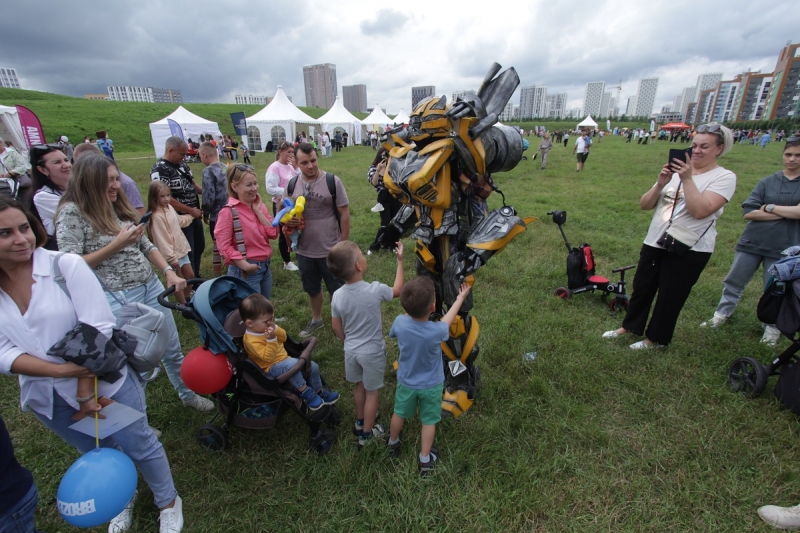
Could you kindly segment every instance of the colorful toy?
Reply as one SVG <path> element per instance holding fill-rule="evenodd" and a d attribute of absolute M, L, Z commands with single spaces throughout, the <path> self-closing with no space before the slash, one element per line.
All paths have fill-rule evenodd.
<path fill-rule="evenodd" d="M 66 472 L 59 485 L 57 493 L 57 504 L 59 513 L 71 525 L 84 528 L 94 527 L 108 522 L 120 513 L 133 496 L 137 483 L 137 473 L 133 462 L 127 455 L 113 448 L 97 448 L 81 456 Z"/>
<path fill-rule="evenodd" d="M 183 381 L 188 388 L 198 394 L 213 394 L 224 388 L 230 380 L 233 374 L 227 359 L 224 355 L 214 355 L 210 350 L 201 346 L 187 353 L 181 366 L 180 374 Z"/>

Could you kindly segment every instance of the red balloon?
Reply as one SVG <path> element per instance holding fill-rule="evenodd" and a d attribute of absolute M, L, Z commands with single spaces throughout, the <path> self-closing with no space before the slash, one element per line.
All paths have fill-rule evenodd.
<path fill-rule="evenodd" d="M 212 394 L 218 392 L 226 386 L 232 377 L 232 370 L 225 354 L 215 355 L 209 350 L 201 346 L 190 351 L 185 357 L 180 370 L 181 378 L 188 388 L 198 394 Z"/>

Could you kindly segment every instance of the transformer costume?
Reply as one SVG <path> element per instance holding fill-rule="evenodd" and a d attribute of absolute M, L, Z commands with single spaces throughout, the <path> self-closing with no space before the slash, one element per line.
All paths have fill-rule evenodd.
<path fill-rule="evenodd" d="M 513 67 L 498 75 L 501 66 L 495 62 L 490 69 L 476 95 L 468 95 L 449 105 L 445 96 L 428 98 L 419 103 L 411 114 L 408 129 L 399 126 L 382 134 L 381 141 L 390 152 L 384 182 L 388 191 L 404 205 L 388 227 L 382 228 L 381 242 L 392 243 L 413 230 L 417 274 L 431 276 L 436 287 L 436 313 L 440 316 L 455 300 L 461 282 L 474 283 L 474 273 L 525 229 L 535 218 L 519 218 L 513 207 L 506 205 L 488 212 L 486 198 L 497 189 L 492 179 L 492 173 L 512 170 L 522 158 L 522 137 L 514 128 L 498 124 L 498 116 L 521 81 Z M 445 388 L 442 405 L 443 415 L 461 416 L 473 403 L 480 370 L 475 364 L 479 351 L 477 340 L 480 329 L 477 319 L 468 315 L 474 304 L 471 291 L 450 329 L 450 338 L 442 344 L 445 372 Z"/>

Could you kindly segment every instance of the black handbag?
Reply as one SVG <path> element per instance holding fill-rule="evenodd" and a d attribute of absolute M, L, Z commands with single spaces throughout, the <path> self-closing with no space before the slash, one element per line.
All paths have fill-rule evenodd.
<path fill-rule="evenodd" d="M 714 220 L 698 238 L 695 231 L 679 225 L 673 225 L 673 221 L 674 213 L 678 199 L 680 189 L 682 184 L 680 182 L 676 191 L 668 227 L 656 243 L 670 253 L 672 253 L 679 257 L 683 257 L 690 251 L 692 247 L 698 243 L 714 223 Z M 687 243 L 693 240 L 692 244 Z"/>

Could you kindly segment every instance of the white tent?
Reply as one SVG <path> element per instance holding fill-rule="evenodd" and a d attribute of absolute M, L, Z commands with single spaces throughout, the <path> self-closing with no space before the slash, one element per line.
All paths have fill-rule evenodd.
<path fill-rule="evenodd" d="M 585 128 L 596 129 L 598 125 L 597 124 L 591 117 L 590 115 L 577 125 L 577 129 Z"/>
<path fill-rule="evenodd" d="M 165 149 L 165 141 L 171 134 L 168 119 L 175 121 L 183 129 L 184 139 L 188 140 L 190 138 L 195 142 L 199 141 L 200 134 L 212 134 L 216 140 L 222 135 L 217 123 L 205 119 L 186 110 L 183 106 L 179 106 L 173 113 L 162 119 L 149 125 L 156 155 L 159 158 L 163 156 Z"/>
<path fill-rule="evenodd" d="M 369 131 L 376 130 L 380 132 L 384 131 L 387 125 L 391 125 L 395 122 L 383 112 L 377 103 L 372 112 L 363 120 L 361 122 Z"/>
<path fill-rule="evenodd" d="M 247 124 L 247 143 L 249 148 L 254 151 L 260 151 L 264 149 L 269 141 L 272 141 L 274 149 L 282 141 L 292 142 L 296 136 L 298 124 L 307 125 L 320 124 L 320 120 L 314 119 L 297 108 L 288 98 L 280 85 L 279 85 L 273 98 L 269 104 L 252 116 L 246 118 Z"/>
<path fill-rule="evenodd" d="M 392 119 L 394 123 L 398 125 L 403 124 L 409 124 L 410 119 L 409 117 L 402 108 L 401 109 L 397 115 Z"/>
<path fill-rule="evenodd" d="M 322 129 L 327 132 L 333 138 L 335 129 L 342 129 L 348 133 L 349 142 L 356 145 L 361 144 L 361 121 L 349 112 L 344 106 L 341 97 L 337 96 L 336 100 L 330 110 L 319 119 L 322 124 Z"/>
<path fill-rule="evenodd" d="M 11 141 L 13 145 L 26 161 L 28 160 L 28 154 L 27 147 L 19 120 L 16 108 L 7 106 L 0 105 L 0 137 L 5 141 Z"/>

